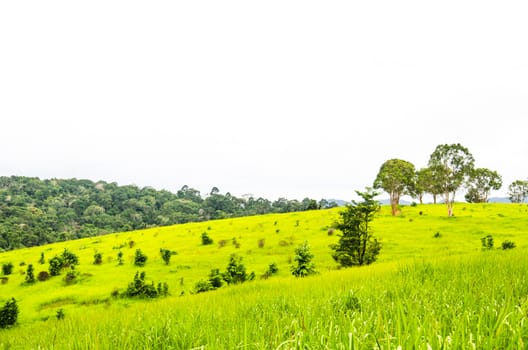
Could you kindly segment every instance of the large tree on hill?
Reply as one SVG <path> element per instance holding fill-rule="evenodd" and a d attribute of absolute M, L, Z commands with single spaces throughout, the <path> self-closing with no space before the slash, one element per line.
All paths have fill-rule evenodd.
<path fill-rule="evenodd" d="M 438 145 L 430 157 L 429 166 L 435 174 L 435 183 L 441 188 L 448 211 L 448 216 L 453 216 L 453 205 L 455 198 L 456 191 L 461 187 L 465 180 L 471 173 L 474 167 L 474 158 L 467 148 L 458 143 L 456 144 L 446 144 Z"/>
<path fill-rule="evenodd" d="M 389 194 L 392 211 L 392 215 L 396 215 L 401 194 L 402 195 L 411 193 L 414 185 L 415 172 L 415 168 L 413 164 L 407 161 L 399 159 L 390 159 L 383 163 L 374 182 L 374 188 L 378 189 L 382 189 Z"/>
<path fill-rule="evenodd" d="M 468 192 L 465 197 L 466 201 L 473 203 L 487 203 L 489 194 L 492 190 L 499 190 L 502 186 L 502 177 L 495 171 L 485 168 L 475 168 L 471 173 L 467 182 Z"/>
<path fill-rule="evenodd" d="M 509 185 L 509 190 L 508 192 L 510 201 L 513 203 L 522 203 L 528 195 L 528 181 L 518 180 L 516 180 Z"/>

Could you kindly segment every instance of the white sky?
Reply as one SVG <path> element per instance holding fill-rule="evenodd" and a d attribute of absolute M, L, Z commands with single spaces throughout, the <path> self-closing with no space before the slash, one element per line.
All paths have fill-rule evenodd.
<path fill-rule="evenodd" d="M 304 197 L 350 199 L 356 190 L 371 185 L 382 163 L 391 158 L 405 159 L 423 168 L 437 144 L 460 142 L 473 153 L 477 166 L 497 170 L 503 177 L 503 190 L 493 195 L 505 194 L 511 181 L 528 178 L 528 3 L 524 1 L 257 1 L 91 1 L 1 1 L 0 11 L 0 175 L 37 176 L 41 178 L 85 178 L 175 191 L 186 184 L 206 193 L 215 185 L 222 193 L 251 194 L 271 199 Z"/>

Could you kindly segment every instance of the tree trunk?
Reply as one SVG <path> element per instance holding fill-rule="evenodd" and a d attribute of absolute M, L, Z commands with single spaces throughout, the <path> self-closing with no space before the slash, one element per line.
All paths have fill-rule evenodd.
<path fill-rule="evenodd" d="M 445 195 L 445 199 L 448 211 L 448 217 L 451 217 L 453 214 L 453 208 L 454 194 L 453 196 L 453 200 L 450 199 L 449 192 L 446 192 Z"/>
<path fill-rule="evenodd" d="M 433 194 L 433 203 L 436 204 L 437 204 L 437 195 L 435 194 Z"/>
<path fill-rule="evenodd" d="M 418 199 L 419 199 L 419 203 L 422 204 L 423 204 L 423 194 L 419 194 Z"/>
<path fill-rule="evenodd" d="M 395 216 L 398 212 L 399 198 L 399 194 L 395 193 L 391 193 L 390 195 L 390 199 L 391 205 L 392 216 Z"/>

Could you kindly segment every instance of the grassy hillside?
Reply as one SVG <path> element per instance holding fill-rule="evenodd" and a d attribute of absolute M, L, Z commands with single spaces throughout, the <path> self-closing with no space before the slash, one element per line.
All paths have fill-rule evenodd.
<path fill-rule="evenodd" d="M 528 341 L 528 330 L 525 325 L 528 308 L 528 282 L 525 277 L 528 263 L 524 257 L 528 248 L 528 206 L 508 204 L 460 204 L 455 207 L 455 217 L 448 218 L 443 205 L 427 205 L 403 208 L 401 217 L 390 217 L 390 208 L 384 206 L 373 227 L 384 245 L 378 261 L 370 267 L 337 270 L 328 247 L 338 236 L 327 234 L 340 209 L 249 217 L 188 224 L 115 234 L 8 252 L 0 253 L 0 263 L 13 262 L 15 268 L 7 283 L 0 285 L 0 304 L 15 296 L 20 308 L 19 324 L 16 328 L 0 331 L 0 345 L 6 348 L 167 348 L 184 349 L 203 346 L 210 349 L 245 347 L 254 349 L 285 348 L 394 348 L 398 346 L 424 348 L 429 344 L 435 349 L 443 346 L 488 348 L 523 347 Z M 256 272 L 257 280 L 246 284 L 197 295 L 190 295 L 195 283 L 208 275 L 212 267 L 224 270 L 231 253 L 240 253 L 248 270 Z M 33 285 L 23 285 L 27 264 L 34 264 L 36 273 L 48 269 L 48 264 L 39 265 L 40 254 L 44 252 L 46 260 L 62 252 L 65 247 L 79 255 L 80 282 L 66 287 L 61 275 Z M 111 298 L 113 290 L 124 290 L 138 270 L 145 271 L 148 280 L 168 282 L 171 296 L 153 301 Z M 310 243 L 320 275 L 303 279 L 294 279 L 288 272 L 294 249 L 305 240 Z M 512 251 L 481 252 L 480 237 L 492 234 L 498 247 L 506 239 L 514 241 L 518 247 Z M 133 266 L 133 256 L 138 247 L 150 258 L 142 269 Z M 266 280 L 259 279 L 272 261 L 278 264 L 279 274 Z M 159 253 L 160 248 L 178 251 L 167 267 Z M 204 231 L 214 239 L 214 245 L 201 246 L 201 235 Z M 95 251 L 103 253 L 102 265 L 92 265 Z M 56 311 L 62 308 L 66 316 L 64 320 L 56 320 Z M 119 250 L 124 254 L 124 266 L 116 264 Z"/>

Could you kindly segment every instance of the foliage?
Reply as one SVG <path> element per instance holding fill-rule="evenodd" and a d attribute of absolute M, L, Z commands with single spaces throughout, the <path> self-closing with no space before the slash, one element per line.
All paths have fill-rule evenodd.
<path fill-rule="evenodd" d="M 65 248 L 62 254 L 61 253 L 62 263 L 62 267 L 64 268 L 72 266 L 80 264 L 79 263 L 79 259 L 77 255 L 69 250 Z"/>
<path fill-rule="evenodd" d="M 467 148 L 458 143 L 456 144 L 446 144 L 438 145 L 430 157 L 429 162 L 429 166 L 435 174 L 435 182 L 442 191 L 448 211 L 448 216 L 453 216 L 453 205 L 456 191 L 461 187 L 464 181 L 471 173 L 474 167 L 474 158 Z"/>
<path fill-rule="evenodd" d="M 40 271 L 37 276 L 37 279 L 42 282 L 43 282 L 49 279 L 50 275 L 47 271 Z"/>
<path fill-rule="evenodd" d="M 68 271 L 66 273 L 63 279 L 64 283 L 67 285 L 69 285 L 74 284 L 78 282 L 79 272 L 75 269 L 73 265 L 72 265 Z"/>
<path fill-rule="evenodd" d="M 12 273 L 14 265 L 10 262 L 2 264 L 2 269 L 3 275 L 10 275 Z"/>
<path fill-rule="evenodd" d="M 481 238 L 482 251 L 483 250 L 489 250 L 493 249 L 494 245 L 494 240 L 491 234 Z"/>
<path fill-rule="evenodd" d="M 195 284 L 193 292 L 196 293 L 201 293 L 211 291 L 215 289 L 209 280 L 201 279 Z"/>
<path fill-rule="evenodd" d="M 56 276 L 60 275 L 61 271 L 63 267 L 63 259 L 59 256 L 55 256 L 49 260 L 49 272 L 51 276 Z"/>
<path fill-rule="evenodd" d="M 39 259 L 38 261 L 40 265 L 45 264 L 45 259 L 44 252 L 41 252 L 41 254 Z"/>
<path fill-rule="evenodd" d="M 160 248 L 160 254 L 165 264 L 169 266 L 172 255 L 176 255 L 177 253 L 178 252 L 167 250 L 169 249 Z"/>
<path fill-rule="evenodd" d="M 25 278 L 25 283 L 30 284 L 32 284 L 36 282 L 34 272 L 34 268 L 32 264 L 29 264 L 26 271 Z"/>
<path fill-rule="evenodd" d="M 528 196 L 528 181 L 518 180 L 516 180 L 510 184 L 508 193 L 510 201 L 513 203 L 521 203 L 525 201 L 525 200 Z"/>
<path fill-rule="evenodd" d="M 472 203 L 486 203 L 491 190 L 499 190 L 502 186 L 502 177 L 495 171 L 490 170 L 485 168 L 476 168 L 471 171 L 467 184 L 468 192 L 465 196 L 466 201 Z"/>
<path fill-rule="evenodd" d="M 102 253 L 100 252 L 95 252 L 94 255 L 94 259 L 93 263 L 94 265 L 98 265 L 102 264 Z"/>
<path fill-rule="evenodd" d="M 63 320 L 65 317 L 65 313 L 63 308 L 61 308 L 56 311 L 56 319 L 59 320 Z"/>
<path fill-rule="evenodd" d="M 6 328 L 15 325 L 18 317 L 19 311 L 17 303 L 15 299 L 11 298 L 12 299 L 8 300 L 0 310 L 0 328 Z"/>
<path fill-rule="evenodd" d="M 216 289 L 222 287 L 224 278 L 223 274 L 222 274 L 218 268 L 212 268 L 210 272 L 208 277 L 210 278 L 208 280 L 212 288 L 212 289 Z"/>
<path fill-rule="evenodd" d="M 118 265 L 123 265 L 124 262 L 123 257 L 123 252 L 121 251 L 119 251 L 117 255 L 118 261 Z"/>
<path fill-rule="evenodd" d="M 201 236 L 201 239 L 202 245 L 209 245 L 213 244 L 213 239 L 208 236 L 207 232 L 203 232 Z"/>
<path fill-rule="evenodd" d="M 312 260 L 314 256 L 310 250 L 310 246 L 306 240 L 304 243 L 295 249 L 295 254 L 294 258 L 295 264 L 291 266 L 291 270 L 292 274 L 296 277 L 305 277 L 317 273 L 314 262 Z"/>
<path fill-rule="evenodd" d="M 229 284 L 233 284 L 242 283 L 250 279 L 250 275 L 246 274 L 246 268 L 242 260 L 243 260 L 241 256 L 236 254 L 231 254 L 228 265 L 227 264 L 226 270 L 223 274 L 223 279 Z"/>
<path fill-rule="evenodd" d="M 501 246 L 503 250 L 505 250 L 512 249 L 516 247 L 516 245 L 513 241 L 507 240 L 506 240 L 502 242 Z"/>
<path fill-rule="evenodd" d="M 411 194 L 414 186 L 415 168 L 413 164 L 407 161 L 399 159 L 390 159 L 383 163 L 378 173 L 374 182 L 374 188 L 378 189 L 382 189 L 388 193 L 389 193 L 392 211 L 392 215 L 396 215 L 397 213 L 400 197 L 402 195 Z"/>
<path fill-rule="evenodd" d="M 274 202 L 261 198 L 238 198 L 228 193 L 222 194 L 216 189 L 203 199 L 199 191 L 184 185 L 176 194 L 163 190 L 159 191 L 149 187 L 140 188 L 134 185 L 120 186 L 102 181 L 94 182 L 89 180 L 63 179 L 41 180 L 37 178 L 13 176 L 9 177 L 2 176 L 0 180 L 0 249 L 9 250 L 86 237 L 109 233 L 141 229 L 149 227 L 259 214 L 292 212 L 317 208 L 316 201 L 307 198 L 301 202 L 280 198 Z"/>
<path fill-rule="evenodd" d="M 139 271 L 137 271 L 132 282 L 128 286 L 126 290 L 122 295 L 126 297 L 151 298 L 156 298 L 163 295 L 165 296 L 168 295 L 168 286 L 166 283 L 158 284 L 158 288 L 155 287 L 154 282 L 149 283 L 145 282 L 146 274 L 143 270 L 140 274 Z"/>
<path fill-rule="evenodd" d="M 140 267 L 141 267 L 145 266 L 146 262 L 148 259 L 148 258 L 140 249 L 136 249 L 135 255 L 134 258 L 134 265 Z"/>
<path fill-rule="evenodd" d="M 346 206 L 345 210 L 340 212 L 340 217 L 333 227 L 342 232 L 339 236 L 339 242 L 330 246 L 333 251 L 332 256 L 334 260 L 344 267 L 367 265 L 375 261 L 381 249 L 381 245 L 374 236 L 370 224 L 380 207 L 378 202 L 373 198 L 378 194 L 369 189 L 365 192 L 355 191 L 359 196 L 364 199 L 360 202 L 352 201 L 352 204 Z"/>

